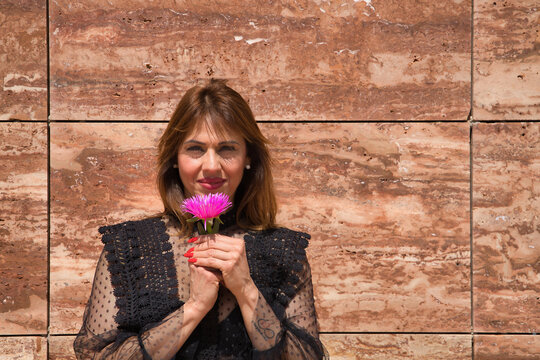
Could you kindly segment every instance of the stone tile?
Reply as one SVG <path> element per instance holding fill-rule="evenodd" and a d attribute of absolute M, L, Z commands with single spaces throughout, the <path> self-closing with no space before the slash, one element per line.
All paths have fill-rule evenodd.
<path fill-rule="evenodd" d="M 537 178 L 540 173 L 540 123 L 485 123 L 473 125 L 473 208 L 474 330 L 478 332 L 538 332 L 540 328 L 540 261 L 540 183 Z"/>
<path fill-rule="evenodd" d="M 274 143 L 273 152 L 276 158 L 275 177 L 282 210 L 278 219 L 284 225 L 311 233 L 314 237 L 309 254 L 313 269 L 318 311 L 323 331 L 460 331 L 469 329 L 470 319 L 468 193 L 468 124 L 410 124 L 264 124 L 260 127 Z M 97 229 L 101 225 L 142 216 L 161 209 L 161 203 L 153 192 L 153 148 L 165 125 L 103 124 L 53 124 L 51 140 L 52 225 L 51 244 L 51 328 L 53 333 L 77 332 L 89 292 L 96 260 L 101 249 Z"/>
<path fill-rule="evenodd" d="M 240 1 L 184 2 L 162 1 L 159 8 L 149 2 L 116 0 L 108 1 L 83 0 L 74 5 L 72 1 L 60 0 L 50 3 L 51 103 L 51 119 L 101 119 L 168 120 L 180 97 L 189 87 L 212 77 L 229 79 L 229 84 L 247 98 L 259 119 L 326 119 L 333 120 L 370 119 L 466 119 L 470 108 L 471 0 L 447 0 L 420 3 L 410 0 L 395 2 L 346 0 L 341 2 L 308 2 L 288 1 L 258 3 L 256 7 Z"/>
<path fill-rule="evenodd" d="M 469 223 L 469 129 L 467 124 L 379 123 L 360 124 L 266 124 L 261 127 L 274 144 L 276 185 L 282 210 L 278 220 L 284 225 L 311 233 L 313 237 L 309 252 L 315 286 L 316 303 L 322 332 L 389 331 L 440 331 L 449 332 L 470 330 Z"/>
<path fill-rule="evenodd" d="M 42 123 L 9 123 L 5 122 L 0 124 L 0 199 L 0 334 L 35 334 L 46 333 L 47 315 L 47 125 Z"/>
<path fill-rule="evenodd" d="M 51 128 L 51 328 L 51 333 L 77 333 L 80 327 L 83 311 L 89 296 L 96 263 L 102 248 L 98 231 L 100 226 L 143 217 L 163 210 L 155 185 L 155 146 L 164 128 L 164 124 L 88 124 L 52 123 Z"/>
<path fill-rule="evenodd" d="M 47 69 L 46 0 L 3 0 L 0 4 L 0 76 L 2 87 L 0 91 L 0 120 L 16 119 L 27 120 L 47 120 Z"/>
<path fill-rule="evenodd" d="M 474 4 L 474 49 L 473 94 L 474 103 L 473 116 L 477 120 L 514 119 L 540 119 L 540 54 L 538 50 L 539 38 L 540 14 L 537 0 L 506 0 L 502 1 L 486 0 L 476 0 Z"/>
<path fill-rule="evenodd" d="M 540 352 L 540 336 L 536 335 L 476 335 L 474 338 L 474 360 L 529 360 L 538 359 Z"/>
<path fill-rule="evenodd" d="M 75 354 L 73 348 L 73 343 L 75 339 L 75 336 L 51 336 L 49 339 L 49 355 L 48 360 L 76 360 Z"/>
<path fill-rule="evenodd" d="M 0 359 L 5 360 L 47 360 L 47 339 L 44 337 L 27 337 L 0 337 Z"/>
<path fill-rule="evenodd" d="M 470 335 L 404 334 L 352 334 L 348 335 L 340 334 L 325 334 L 320 336 L 327 349 L 332 360 L 351 360 L 355 359 L 376 360 L 385 360 L 389 359 L 398 360 L 404 359 L 425 360 L 470 360 L 472 355 L 471 339 Z"/>

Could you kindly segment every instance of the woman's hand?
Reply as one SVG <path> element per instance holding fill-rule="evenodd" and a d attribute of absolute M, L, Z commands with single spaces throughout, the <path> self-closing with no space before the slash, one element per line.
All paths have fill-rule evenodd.
<path fill-rule="evenodd" d="M 197 266 L 210 268 L 221 271 L 224 286 L 228 288 L 237 299 L 240 302 L 249 296 L 256 296 L 258 291 L 250 275 L 249 267 L 246 254 L 244 240 L 230 237 L 218 234 L 200 236 L 193 244 L 195 245 L 191 252 L 190 261 Z"/>
<path fill-rule="evenodd" d="M 190 295 L 188 301 L 192 303 L 195 308 L 200 312 L 206 315 L 214 305 L 217 299 L 219 289 L 219 285 L 222 278 L 219 272 L 191 264 L 189 265 L 190 273 Z"/>
<path fill-rule="evenodd" d="M 259 292 L 251 277 L 245 249 L 244 239 L 233 238 L 218 234 L 201 236 L 194 242 L 195 246 L 184 255 L 190 258 L 190 262 L 198 267 L 203 267 L 220 270 L 224 284 L 236 298 L 242 315 L 247 332 L 256 349 L 265 350 L 275 346 L 276 340 L 281 328 L 279 321 L 264 298 Z"/>

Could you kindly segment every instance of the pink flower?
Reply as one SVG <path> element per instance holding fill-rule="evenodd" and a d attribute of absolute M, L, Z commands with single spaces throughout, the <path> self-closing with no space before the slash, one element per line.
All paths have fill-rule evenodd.
<path fill-rule="evenodd" d="M 228 195 L 221 193 L 214 193 L 216 194 L 196 195 L 184 200 L 182 204 L 182 211 L 192 214 L 194 218 L 187 220 L 192 222 L 200 220 L 204 221 L 204 232 L 209 234 L 216 233 L 219 229 L 219 223 L 221 223 L 219 216 L 230 208 L 232 204 L 229 199 Z M 207 231 L 207 223 L 211 224 L 210 227 Z M 200 234 L 201 232 L 201 227 L 198 227 Z M 218 219 L 217 220 L 214 225 L 214 219 Z"/>

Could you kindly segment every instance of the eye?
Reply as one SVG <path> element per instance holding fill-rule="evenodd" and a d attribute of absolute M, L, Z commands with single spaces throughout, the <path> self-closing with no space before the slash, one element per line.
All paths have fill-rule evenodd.
<path fill-rule="evenodd" d="M 186 150 L 189 152 L 204 152 L 204 150 L 201 146 L 195 145 L 191 146 L 189 146 Z"/>
<path fill-rule="evenodd" d="M 234 151 L 237 149 L 233 146 L 229 145 L 225 145 L 220 148 L 221 153 L 222 152 L 229 152 Z"/>

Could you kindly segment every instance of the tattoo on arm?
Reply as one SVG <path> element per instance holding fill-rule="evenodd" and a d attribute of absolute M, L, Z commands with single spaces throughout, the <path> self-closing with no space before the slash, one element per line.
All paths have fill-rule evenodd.
<path fill-rule="evenodd" d="M 270 323 L 268 319 L 260 318 L 256 318 L 257 321 L 253 320 L 252 321 L 253 326 L 262 337 L 265 340 L 269 340 L 274 338 L 275 334 L 274 330 L 270 328 Z"/>

